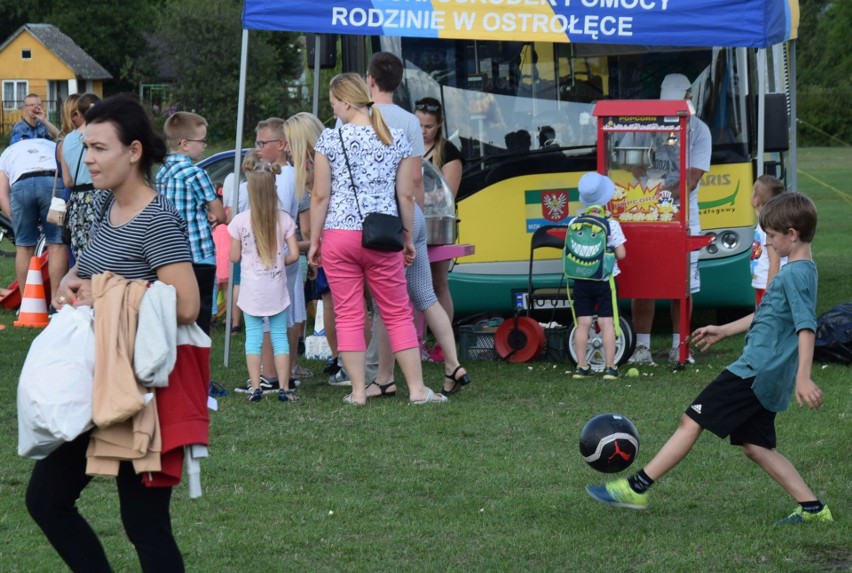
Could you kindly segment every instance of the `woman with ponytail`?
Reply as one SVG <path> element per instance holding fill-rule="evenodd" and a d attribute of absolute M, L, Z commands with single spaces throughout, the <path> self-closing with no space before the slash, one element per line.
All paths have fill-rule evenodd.
<path fill-rule="evenodd" d="M 309 252 L 309 264 L 324 267 L 331 290 L 337 319 L 338 351 L 352 384 L 352 393 L 345 398 L 348 403 L 362 405 L 366 403 L 364 326 L 365 320 L 364 289 L 367 285 L 386 325 L 392 349 L 408 383 L 410 402 L 418 404 L 447 401 L 443 396 L 435 394 L 423 384 L 417 333 L 412 319 L 404 269 L 417 257 L 412 235 L 415 193 L 414 184 L 416 163 L 411 156 L 411 145 L 400 130 L 389 129 L 378 106 L 373 106 L 366 83 L 359 75 L 350 73 L 336 76 L 330 83 L 330 102 L 335 115 L 344 124 L 338 129 L 326 129 L 317 141 L 311 207 L 311 246 Z M 402 219 L 404 248 L 402 252 L 385 252 L 362 247 L 362 218 L 370 213 L 399 215 Z"/>

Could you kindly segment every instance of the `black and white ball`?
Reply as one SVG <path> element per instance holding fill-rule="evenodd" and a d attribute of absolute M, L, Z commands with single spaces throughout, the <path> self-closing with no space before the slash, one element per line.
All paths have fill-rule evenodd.
<path fill-rule="evenodd" d="M 627 418 L 621 415 L 613 413 L 597 415 L 587 422 L 581 432 L 579 444 L 581 454 L 586 462 L 593 468 L 604 473 L 613 473 L 622 471 L 631 465 L 638 454 L 639 448 L 639 436 L 634 424 Z"/>

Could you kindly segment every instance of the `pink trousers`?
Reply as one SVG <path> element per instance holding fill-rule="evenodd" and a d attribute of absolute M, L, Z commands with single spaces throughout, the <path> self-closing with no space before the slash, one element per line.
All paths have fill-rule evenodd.
<path fill-rule="evenodd" d="M 364 296 L 365 282 L 369 287 L 374 301 L 377 306 L 388 331 L 392 352 L 418 347 L 418 339 L 413 320 L 404 269 L 403 254 L 384 252 L 363 248 L 361 244 L 362 231 L 334 230 L 325 230 L 322 237 L 321 252 L 322 265 L 328 280 L 334 304 L 339 351 L 363 352 L 367 349 L 364 334 L 365 311 Z"/>

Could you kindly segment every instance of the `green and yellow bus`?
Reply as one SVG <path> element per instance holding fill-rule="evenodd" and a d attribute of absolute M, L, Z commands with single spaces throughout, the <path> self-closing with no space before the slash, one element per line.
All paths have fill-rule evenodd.
<path fill-rule="evenodd" d="M 526 291 L 532 232 L 541 225 L 565 223 L 577 208 L 576 182 L 584 172 L 596 169 L 596 129 L 592 114 L 595 102 L 602 99 L 657 99 L 662 79 L 667 73 L 683 73 L 693 81 L 693 100 L 698 115 L 710 127 L 713 138 L 712 168 L 701 181 L 699 205 L 702 232 L 716 235 L 716 242 L 700 251 L 701 291 L 695 298 L 695 306 L 722 309 L 753 306 L 750 261 L 755 216 L 749 199 L 759 162 L 765 171 L 784 177 L 788 146 L 787 47 L 782 44 L 760 52 L 751 48 L 678 48 L 608 45 L 405 38 L 373 37 L 373 50 L 391 50 L 404 61 L 406 68 L 398 103 L 409 110 L 420 97 L 433 96 L 444 102 L 446 134 L 462 151 L 466 164 L 457 202 L 460 242 L 476 244 L 476 254 L 457 260 L 449 277 L 458 316 L 484 312 L 512 312 L 517 293 Z M 535 262 L 536 284 L 558 286 L 563 279 L 558 257 Z M 764 69 L 766 100 L 763 154 L 758 153 L 758 69 Z M 567 195 L 568 201 L 555 204 L 548 198 Z"/>

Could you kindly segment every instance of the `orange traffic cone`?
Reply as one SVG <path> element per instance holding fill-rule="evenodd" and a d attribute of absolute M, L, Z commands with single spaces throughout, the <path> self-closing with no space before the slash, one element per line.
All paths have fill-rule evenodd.
<path fill-rule="evenodd" d="M 32 256 L 29 267 L 18 319 L 13 324 L 17 327 L 45 327 L 49 322 L 40 259 Z"/>

